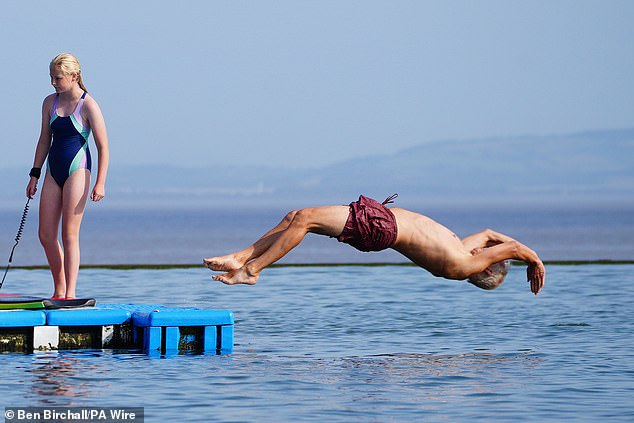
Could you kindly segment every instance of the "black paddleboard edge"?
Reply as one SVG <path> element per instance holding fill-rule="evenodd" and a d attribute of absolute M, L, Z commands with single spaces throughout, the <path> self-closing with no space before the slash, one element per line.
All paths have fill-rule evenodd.
<path fill-rule="evenodd" d="M 96 300 L 93 298 L 84 298 L 82 299 L 58 300 L 46 299 L 42 300 L 45 309 L 62 309 L 73 308 L 92 307 L 96 305 Z"/>

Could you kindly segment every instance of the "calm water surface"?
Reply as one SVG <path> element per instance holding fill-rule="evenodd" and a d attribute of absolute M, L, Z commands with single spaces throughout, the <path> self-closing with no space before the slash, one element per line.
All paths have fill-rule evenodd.
<path fill-rule="evenodd" d="M 78 294 L 95 296 L 100 302 L 128 302 L 233 309 L 236 320 L 234 353 L 226 356 L 192 354 L 153 356 L 126 351 L 51 352 L 30 354 L 0 354 L 2 396 L 0 402 L 6 406 L 145 406 L 147 422 L 184 421 L 220 421 L 233 422 L 322 421 L 396 422 L 427 421 L 632 421 L 634 417 L 634 301 L 634 265 L 587 265 L 583 266 L 548 266 L 547 286 L 536 298 L 529 291 L 523 267 L 514 267 L 500 290 L 484 292 L 467 284 L 436 279 L 421 269 L 405 266 L 284 267 L 265 270 L 257 286 L 226 286 L 208 280 L 211 272 L 202 268 L 167 270 L 128 270 L 86 269 L 81 271 Z M 50 292 L 50 276 L 46 270 L 11 270 L 2 291 L 41 295 Z"/>

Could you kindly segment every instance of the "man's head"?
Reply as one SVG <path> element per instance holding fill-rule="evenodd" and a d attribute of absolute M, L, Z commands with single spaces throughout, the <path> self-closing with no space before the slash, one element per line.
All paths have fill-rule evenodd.
<path fill-rule="evenodd" d="M 501 285 L 505 278 L 511 265 L 509 259 L 504 261 L 498 262 L 491 265 L 482 272 L 472 275 L 468 278 L 468 282 L 469 282 L 478 287 L 486 290 L 490 290 L 498 288 Z"/>

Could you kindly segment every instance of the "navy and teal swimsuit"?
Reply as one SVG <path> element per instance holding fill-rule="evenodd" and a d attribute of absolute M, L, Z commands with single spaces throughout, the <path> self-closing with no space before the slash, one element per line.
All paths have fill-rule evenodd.
<path fill-rule="evenodd" d="M 73 113 L 68 116 L 59 116 L 56 111 L 60 94 L 56 96 L 51 112 L 50 126 L 52 131 L 52 144 L 49 150 L 48 157 L 48 169 L 55 182 L 62 188 L 67 178 L 75 171 L 79 169 L 86 169 L 91 170 L 91 158 L 88 146 L 88 141 L 91 131 L 90 127 L 84 127 L 81 115 L 81 110 L 85 100 L 86 92 L 84 92 Z"/>

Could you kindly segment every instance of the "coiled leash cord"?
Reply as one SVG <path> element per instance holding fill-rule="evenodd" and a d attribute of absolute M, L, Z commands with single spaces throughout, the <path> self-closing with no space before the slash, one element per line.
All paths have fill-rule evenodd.
<path fill-rule="evenodd" d="M 30 197 L 28 197 L 20 222 L 19 228 L 16 235 L 15 239 L 15 243 L 12 248 L 8 262 L 1 282 L 0 283 L 0 289 L 1 289 L 7 275 L 9 269 L 12 262 L 14 252 L 19 242 L 23 232 L 29 208 Z"/>

